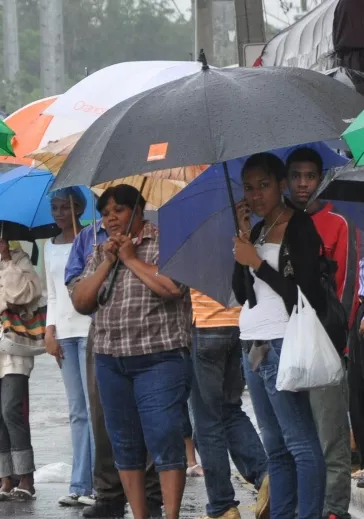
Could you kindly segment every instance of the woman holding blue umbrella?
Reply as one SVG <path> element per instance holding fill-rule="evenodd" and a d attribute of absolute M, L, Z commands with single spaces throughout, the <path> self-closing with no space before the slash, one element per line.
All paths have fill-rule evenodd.
<path fill-rule="evenodd" d="M 48 353 L 55 357 L 60 367 L 64 382 L 69 406 L 73 451 L 73 462 L 72 475 L 69 495 L 59 499 L 59 504 L 66 506 L 75 506 L 93 504 L 93 483 L 92 478 L 94 459 L 94 446 L 87 388 L 86 365 L 86 346 L 88 333 L 91 320 L 86 316 L 82 316 L 75 311 L 64 282 L 64 275 L 65 269 L 75 236 L 81 229 L 80 218 L 86 209 L 86 200 L 81 190 L 76 187 L 56 191 L 51 194 L 51 209 L 54 220 L 61 231 L 57 237 L 47 242 L 45 248 L 45 262 L 48 296 L 46 346 Z"/>
<path fill-rule="evenodd" d="M 307 392 L 277 391 L 276 386 L 277 375 L 283 340 L 290 315 L 297 300 L 299 286 L 319 316 L 325 307 L 325 296 L 320 284 L 320 256 L 321 242 L 313 223 L 307 214 L 296 211 L 285 205 L 283 194 L 286 188 L 285 167 L 280 158 L 268 153 L 262 153 L 249 158 L 243 168 L 242 175 L 246 204 L 262 220 L 250 230 L 249 213 L 244 213 L 240 223 L 240 237 L 235 239 L 234 251 L 236 263 L 233 281 L 233 287 L 237 300 L 243 307 L 240 317 L 240 337 L 244 344 L 244 365 L 246 378 L 267 454 L 271 490 L 270 519 L 293 519 L 298 504 L 298 518 L 322 519 L 326 476 L 324 459 L 314 421 Z M 249 267 L 257 302 L 256 306 L 250 306 L 247 299 L 243 275 L 243 267 Z"/>

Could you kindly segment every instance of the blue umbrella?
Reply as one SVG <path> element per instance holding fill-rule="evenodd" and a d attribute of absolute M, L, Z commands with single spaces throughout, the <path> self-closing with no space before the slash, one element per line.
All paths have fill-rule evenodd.
<path fill-rule="evenodd" d="M 55 224 L 51 212 L 51 205 L 48 196 L 48 192 L 54 180 L 54 176 L 50 172 L 22 166 L 0 175 L 0 221 L 8 221 L 26 226 L 31 229 Z M 82 219 L 89 220 L 93 219 L 93 195 L 90 189 L 82 187 L 82 190 L 87 200 L 87 206 Z"/>
<path fill-rule="evenodd" d="M 236 304 L 231 291 L 231 283 L 234 261 L 232 250 L 235 227 L 224 174 L 224 168 L 221 164 L 212 166 L 173 198 L 173 199 L 159 209 L 160 246 L 159 265 L 160 272 L 192 288 L 199 290 L 225 306 Z M 247 157 L 227 162 L 229 176 L 235 203 L 243 198 L 241 171 Z M 319 152 L 323 159 L 325 169 L 345 164 L 348 160 L 337 154 L 322 142 L 307 145 Z M 284 161 L 292 151 L 300 146 L 274 151 Z"/>

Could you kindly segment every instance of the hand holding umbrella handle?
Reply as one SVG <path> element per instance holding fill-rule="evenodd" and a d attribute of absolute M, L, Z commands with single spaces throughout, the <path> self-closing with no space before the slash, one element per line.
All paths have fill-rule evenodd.
<path fill-rule="evenodd" d="M 227 164 L 225 161 L 223 164 L 224 172 L 228 193 L 230 203 L 233 215 L 234 222 L 235 226 L 236 236 L 239 236 L 239 223 L 234 200 Z M 249 302 L 249 307 L 252 308 L 257 304 L 256 298 L 249 271 L 248 267 L 243 267 L 244 284 L 248 302 Z"/>
<path fill-rule="evenodd" d="M 101 290 L 98 297 L 98 303 L 100 306 L 104 306 L 110 297 L 117 275 L 119 268 L 121 264 L 121 260 L 118 258 L 109 276 L 109 280 L 108 285 Z M 130 234 L 131 230 L 136 214 L 140 201 L 145 184 L 147 180 L 147 176 L 143 180 L 142 185 L 139 192 L 125 233 L 126 237 Z"/>

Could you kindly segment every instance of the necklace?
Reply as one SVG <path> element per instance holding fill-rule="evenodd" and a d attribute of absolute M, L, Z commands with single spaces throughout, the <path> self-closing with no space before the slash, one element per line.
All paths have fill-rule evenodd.
<path fill-rule="evenodd" d="M 268 235 L 272 229 L 276 224 L 284 212 L 284 209 L 283 209 L 271 226 L 270 226 L 266 231 L 264 226 L 262 229 L 262 231 L 258 239 L 258 241 L 260 245 L 264 245 L 266 243 L 266 239 Z"/>

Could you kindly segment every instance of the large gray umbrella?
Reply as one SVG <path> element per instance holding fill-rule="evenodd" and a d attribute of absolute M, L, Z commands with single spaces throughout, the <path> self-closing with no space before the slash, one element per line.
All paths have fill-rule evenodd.
<path fill-rule="evenodd" d="M 155 170 L 190 165 L 218 163 L 258 152 L 310 142 L 335 139 L 345 130 L 349 122 L 364 109 L 364 98 L 346 86 L 314 71 L 292 68 L 259 68 L 211 69 L 205 64 L 200 72 L 142 93 L 115 106 L 100 117 L 85 133 L 75 147 L 59 173 L 54 184 L 55 189 L 77 184 L 92 185 L 119 178 Z"/>
<path fill-rule="evenodd" d="M 80 184 L 91 186 L 122 177 L 180 166 L 223 163 L 230 202 L 237 232 L 238 224 L 226 161 L 258 152 L 300 144 L 337 138 L 364 108 L 364 98 L 344 85 L 316 72 L 296 68 L 210 69 L 202 53 L 202 70 L 195 74 L 142 93 L 118 104 L 103 115 L 87 130 L 75 147 L 56 178 L 53 189 Z M 252 307 L 256 302 L 247 268 L 245 270 L 245 281 L 249 303 Z M 115 268 L 112 281 L 117 273 Z"/>

